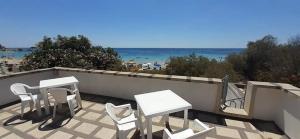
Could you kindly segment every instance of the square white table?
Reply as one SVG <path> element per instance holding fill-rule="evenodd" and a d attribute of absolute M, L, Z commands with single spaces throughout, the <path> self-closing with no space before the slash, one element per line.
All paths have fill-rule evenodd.
<path fill-rule="evenodd" d="M 56 79 L 41 80 L 39 85 L 41 93 L 43 97 L 45 107 L 46 111 L 46 114 L 50 114 L 49 109 L 48 93 L 47 90 L 49 88 L 53 88 L 57 87 L 68 86 L 70 85 L 73 90 L 78 89 L 78 85 L 79 81 L 73 76 L 69 76 L 71 77 L 54 78 Z M 82 107 L 81 98 L 78 90 L 77 92 L 76 90 L 76 95 L 77 103 L 79 103 L 79 106 Z"/>
<path fill-rule="evenodd" d="M 159 91 L 155 92 L 136 95 L 134 96 L 137 103 L 139 122 L 142 123 L 141 116 L 144 115 L 146 120 L 147 126 L 147 139 L 152 139 L 152 118 L 156 116 L 167 116 L 167 118 L 170 113 L 172 113 L 180 111 L 184 111 L 184 123 L 183 127 L 186 128 L 188 127 L 188 109 L 192 109 L 192 105 L 176 94 L 170 90 L 162 90 L 164 91 Z M 144 131 L 142 125 L 143 124 L 139 124 L 141 125 L 140 129 L 142 137 L 143 139 L 144 137 Z"/>

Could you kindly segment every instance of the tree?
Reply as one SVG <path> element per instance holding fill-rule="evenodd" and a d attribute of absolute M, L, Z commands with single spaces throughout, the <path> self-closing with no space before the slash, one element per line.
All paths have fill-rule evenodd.
<path fill-rule="evenodd" d="M 226 59 L 226 61 L 232 64 L 235 71 L 239 73 L 245 80 L 252 80 L 274 82 L 281 82 L 293 84 L 300 87 L 300 39 L 299 35 L 290 39 L 287 44 L 278 44 L 276 38 L 270 35 L 267 35 L 261 39 L 254 41 L 249 42 L 246 49 L 242 53 L 229 55 Z"/>
<path fill-rule="evenodd" d="M 0 45 L 0 50 L 5 50 L 7 48 L 1 44 Z"/>
<path fill-rule="evenodd" d="M 38 42 L 35 49 L 28 55 L 26 55 L 21 64 L 23 70 L 30 70 L 35 69 L 55 67 L 55 66 L 76 68 L 95 69 L 102 69 L 107 70 L 105 69 L 113 70 L 121 68 L 121 62 L 120 57 L 117 52 L 116 52 L 111 48 L 104 48 L 99 46 L 95 47 L 92 46 L 88 38 L 81 35 L 68 37 L 59 35 L 56 38 L 44 37 L 42 41 Z"/>

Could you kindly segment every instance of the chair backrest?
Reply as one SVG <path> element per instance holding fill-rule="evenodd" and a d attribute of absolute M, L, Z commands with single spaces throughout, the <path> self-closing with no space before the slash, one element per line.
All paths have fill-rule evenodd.
<path fill-rule="evenodd" d="M 10 88 L 10 89 L 13 94 L 18 96 L 21 100 L 26 97 L 29 95 L 19 95 L 22 94 L 27 94 L 27 91 L 25 87 L 27 87 L 27 85 L 25 84 L 19 83 L 15 83 L 11 85 Z"/>
<path fill-rule="evenodd" d="M 114 110 L 115 105 L 111 103 L 106 103 L 105 107 L 106 109 L 107 114 L 111 117 L 115 124 L 116 122 L 117 124 L 118 119 L 116 115 L 113 110 Z"/>
<path fill-rule="evenodd" d="M 202 129 L 204 129 L 198 132 L 191 131 L 193 132 L 184 132 L 183 130 L 176 133 L 182 132 L 180 133 L 183 133 L 178 136 L 178 134 L 176 135 L 177 134 L 172 134 L 168 129 L 164 129 L 164 139 L 184 139 L 182 138 L 187 139 L 197 139 L 204 136 L 206 134 L 210 131 L 214 129 L 214 127 L 211 127 L 211 128 L 206 125 L 197 119 L 195 119 L 193 124 L 192 126 L 194 127 L 187 129 L 183 129 L 185 130 Z"/>
<path fill-rule="evenodd" d="M 48 91 L 53 97 L 56 103 L 66 103 L 67 101 L 67 89 L 65 88 L 51 88 L 49 89 L 48 90 Z"/>

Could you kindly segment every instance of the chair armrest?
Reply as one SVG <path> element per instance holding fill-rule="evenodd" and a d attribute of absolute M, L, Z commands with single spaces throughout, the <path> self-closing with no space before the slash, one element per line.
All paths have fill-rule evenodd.
<path fill-rule="evenodd" d="M 191 136 L 191 138 L 196 137 L 198 137 L 208 133 L 210 131 L 214 129 L 216 127 L 211 127 L 213 128 L 209 128 L 205 130 L 203 130 L 194 134 L 195 135 Z"/>
<path fill-rule="evenodd" d="M 163 139 L 169 139 L 167 138 L 172 137 L 172 135 L 170 131 L 166 128 L 165 127 L 163 134 Z"/>
<path fill-rule="evenodd" d="M 204 128 L 206 130 L 210 128 L 208 126 L 197 119 L 195 119 L 193 124 L 193 128 L 201 128 L 199 129 Z"/>
<path fill-rule="evenodd" d="M 15 94 L 18 95 L 33 95 L 30 93 L 18 93 L 20 94 Z"/>
<path fill-rule="evenodd" d="M 21 93 L 16 95 L 19 95 L 17 96 L 22 95 L 28 95 L 31 99 L 32 100 L 35 102 L 35 98 L 34 100 L 32 93 Z"/>
<path fill-rule="evenodd" d="M 79 93 L 79 90 L 77 89 L 73 90 L 66 88 L 64 88 L 64 89 L 73 94 L 77 92 L 78 91 Z"/>
<path fill-rule="evenodd" d="M 40 87 L 38 86 L 27 86 L 28 89 L 40 89 Z"/>
<path fill-rule="evenodd" d="M 126 104 L 122 105 L 114 106 L 114 108 L 128 108 L 131 113 L 133 112 L 131 106 L 131 104 Z"/>
<path fill-rule="evenodd" d="M 137 120 L 138 119 L 134 117 L 133 119 L 128 119 L 120 121 L 117 121 L 118 124 L 124 124 L 132 122 L 136 122 Z"/>

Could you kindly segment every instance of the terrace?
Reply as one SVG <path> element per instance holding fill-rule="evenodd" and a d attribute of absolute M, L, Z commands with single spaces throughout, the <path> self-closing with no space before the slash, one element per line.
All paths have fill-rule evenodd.
<path fill-rule="evenodd" d="M 0 77 L 0 86 L 2 89 L 0 95 L 0 120 L 1 124 L 0 129 L 0 138 L 79 138 L 104 138 L 102 139 L 116 138 L 116 132 L 113 122 L 104 111 L 104 104 L 110 102 L 116 105 L 130 103 L 136 110 L 136 104 L 132 95 L 166 89 L 170 89 L 189 102 L 193 105 L 193 109 L 188 112 L 190 122 L 196 118 L 211 126 L 217 127 L 203 138 L 211 138 L 234 139 L 238 138 L 249 139 L 258 138 L 256 139 L 271 138 L 277 139 L 294 138 L 300 138 L 298 131 L 300 127 L 299 99 L 300 89 L 287 84 L 256 82 L 248 82 L 244 109 L 231 108 L 220 110 L 220 103 L 222 83 L 220 79 L 195 77 L 175 76 L 111 71 L 91 70 L 64 68 L 55 67 L 57 68 L 44 69 L 13 74 Z M 39 118 L 35 112 L 27 112 L 21 120 L 19 116 L 20 112 L 20 103 L 17 102 L 18 98 L 9 91 L 9 87 L 12 83 L 19 82 L 25 83 L 31 85 L 37 85 L 40 80 L 67 76 L 74 75 L 80 81 L 79 86 L 81 93 L 83 105 L 83 109 L 77 109 L 75 115 L 72 119 L 64 112 L 69 112 L 66 107 L 59 111 L 56 118 L 52 120 L 52 115 L 44 115 Z M 173 131 L 182 128 L 183 118 L 183 113 L 178 113 L 171 114 L 168 127 Z M 161 138 L 164 127 L 162 117 L 158 116 L 153 119 L 153 138 Z M 139 131 L 132 131 L 127 138 L 139 138 Z M 126 111 L 120 111 L 119 115 L 126 114 Z"/>

